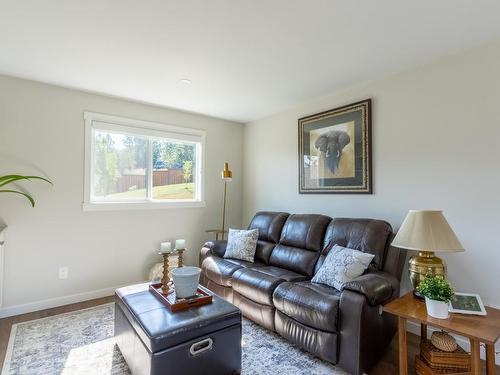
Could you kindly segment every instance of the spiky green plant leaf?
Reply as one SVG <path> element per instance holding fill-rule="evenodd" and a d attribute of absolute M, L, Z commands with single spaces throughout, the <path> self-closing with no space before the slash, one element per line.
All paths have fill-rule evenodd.
<path fill-rule="evenodd" d="M 30 195 L 26 193 L 14 190 L 0 190 L 0 193 L 12 193 L 21 195 L 27 198 L 30 202 L 33 208 L 34 206 L 35 208 L 35 202 L 33 198 Z"/>
<path fill-rule="evenodd" d="M 17 175 L 13 174 L 9 175 L 0 176 L 0 187 L 3 187 L 9 184 L 17 181 L 26 180 L 30 181 L 34 179 L 41 180 L 51 184 L 52 185 L 51 181 L 45 178 L 37 176 L 29 176 Z M 9 193 L 18 194 L 23 196 L 28 199 L 33 208 L 35 205 L 35 201 L 31 195 L 22 191 L 10 189 L 4 189 L 0 191 L 0 193 Z"/>
<path fill-rule="evenodd" d="M 4 186 L 10 183 L 21 180 L 30 180 L 35 179 L 42 180 L 51 184 L 53 183 L 49 180 L 45 178 L 37 176 L 32 176 L 12 175 L 6 175 L 4 176 L 0 176 L 0 187 Z"/>

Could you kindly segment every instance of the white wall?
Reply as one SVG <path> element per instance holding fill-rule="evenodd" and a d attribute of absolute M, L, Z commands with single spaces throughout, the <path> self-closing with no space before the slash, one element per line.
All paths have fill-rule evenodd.
<path fill-rule="evenodd" d="M 396 230 L 409 208 L 442 208 L 466 249 L 465 253 L 442 255 L 448 261 L 450 277 L 458 290 L 479 292 L 486 303 L 500 305 L 500 274 L 497 270 L 500 265 L 500 198 L 498 194 L 500 151 L 500 113 L 497 108 L 500 97 L 500 42 L 449 57 L 412 71 L 395 75 L 308 101 L 280 114 L 242 126 L 228 121 L 0 76 L 0 174 L 11 172 L 44 174 L 54 180 L 54 188 L 36 182 L 25 186 L 37 197 L 37 207 L 33 210 L 23 199 L 0 194 L 0 225 L 9 224 L 6 236 L 4 307 L 12 306 L 101 289 L 144 279 L 151 264 L 158 260 L 155 251 L 159 241 L 184 237 L 189 243 L 187 262 L 195 264 L 200 244 L 207 238 L 203 229 L 219 226 L 221 190 L 219 174 L 223 161 L 230 161 L 236 179 L 230 187 L 229 219 L 232 226 L 246 225 L 255 211 L 263 209 L 323 213 L 333 216 L 374 217 L 390 220 Z M 83 110 L 93 111 L 207 130 L 207 208 L 113 212 L 82 212 L 81 207 L 83 196 Z M 373 98 L 373 139 L 374 195 L 299 195 L 297 168 L 297 118 L 369 97 Z M 70 267 L 70 279 L 57 280 L 58 266 Z M 244 148 L 243 181 L 242 176 L 242 148 Z"/>
<path fill-rule="evenodd" d="M 442 209 L 466 249 L 464 253 L 444 255 L 449 267 L 449 277 L 458 290 L 478 292 L 486 303 L 500 305 L 500 196 L 500 68 L 500 42 L 446 58 L 418 69 L 388 77 L 300 104 L 287 111 L 245 126 L 243 225 L 247 223 L 257 210 L 282 210 L 294 213 L 323 213 L 331 216 L 370 217 L 389 220 L 396 230 L 409 209 Z M 373 98 L 373 157 L 374 195 L 298 195 L 297 118 L 361 100 L 366 98 Z"/>
<path fill-rule="evenodd" d="M 12 306 L 97 290 L 146 279 L 149 267 L 160 259 L 156 252 L 162 240 L 186 239 L 188 248 L 186 259 L 187 263 L 196 264 L 200 246 L 209 237 L 204 230 L 220 226 L 222 195 L 222 184 L 220 174 L 224 161 L 228 161 L 234 172 L 234 183 L 230 185 L 229 210 L 229 225 L 239 226 L 241 219 L 242 143 L 243 127 L 239 124 L 214 118 L 121 100 L 8 77 L 0 76 L 0 173 L 34 173 L 48 176 L 54 183 L 53 187 L 37 182 L 22 184 L 36 197 L 37 205 L 33 210 L 24 199 L 5 194 L 0 195 L 0 222 L 7 223 L 5 263 L 4 308 Z M 95 212 L 83 212 L 81 206 L 83 198 L 84 126 L 83 114 L 86 110 L 206 130 L 206 208 Z M 69 280 L 58 280 L 59 266 L 69 266 Z"/>

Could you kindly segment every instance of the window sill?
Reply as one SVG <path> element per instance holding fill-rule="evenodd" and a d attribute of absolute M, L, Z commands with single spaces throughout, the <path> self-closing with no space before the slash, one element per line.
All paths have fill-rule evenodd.
<path fill-rule="evenodd" d="M 206 203 L 203 201 L 172 201 L 168 202 L 83 202 L 82 207 L 83 211 L 111 211 L 134 210 L 168 209 L 179 208 L 196 208 L 205 207 Z"/>

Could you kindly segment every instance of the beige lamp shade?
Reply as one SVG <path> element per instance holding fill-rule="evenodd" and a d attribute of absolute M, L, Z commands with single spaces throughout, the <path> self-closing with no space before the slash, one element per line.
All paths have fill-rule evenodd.
<path fill-rule="evenodd" d="M 444 252 L 459 252 L 465 250 L 445 218 L 442 211 L 428 211 L 410 210 L 402 224 L 401 227 L 393 241 L 392 245 L 399 248 L 421 251 Z"/>

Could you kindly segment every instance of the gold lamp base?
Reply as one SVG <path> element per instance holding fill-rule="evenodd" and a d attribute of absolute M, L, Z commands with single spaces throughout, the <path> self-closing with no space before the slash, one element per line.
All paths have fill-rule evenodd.
<path fill-rule="evenodd" d="M 446 265 L 444 261 L 440 258 L 434 255 L 434 252 L 428 251 L 420 251 L 417 256 L 414 256 L 409 259 L 409 274 L 411 283 L 414 289 L 414 295 L 419 298 L 424 298 L 415 290 L 420 283 L 427 276 L 440 276 L 446 279 Z"/>

